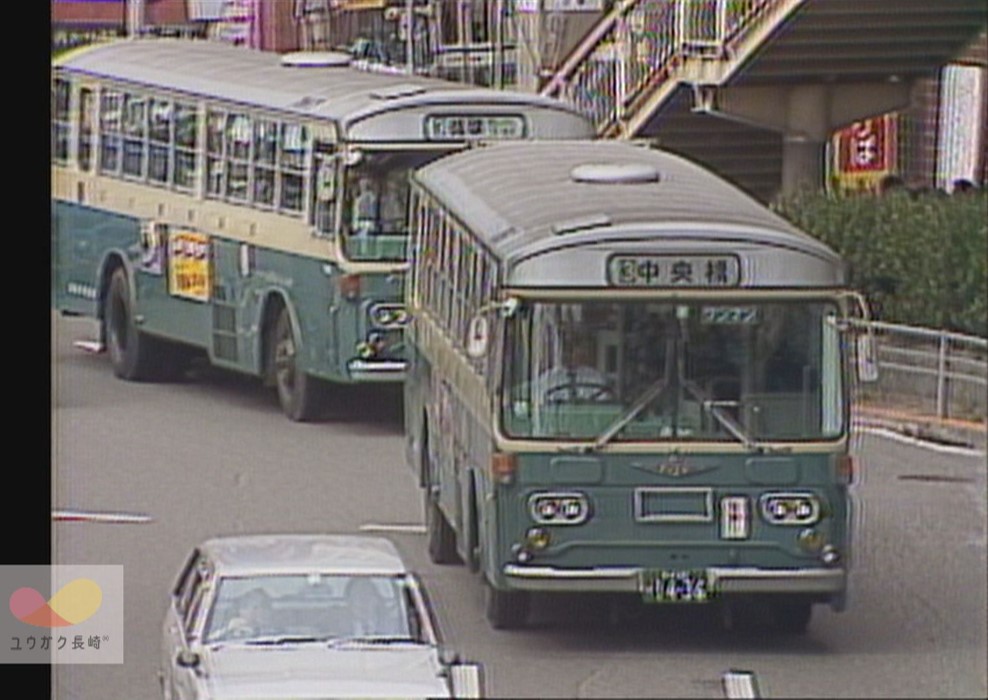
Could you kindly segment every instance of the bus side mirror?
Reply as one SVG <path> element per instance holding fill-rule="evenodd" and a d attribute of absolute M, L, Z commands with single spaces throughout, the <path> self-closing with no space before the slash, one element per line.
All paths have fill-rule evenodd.
<path fill-rule="evenodd" d="M 874 337 L 868 330 L 857 338 L 856 354 L 858 379 L 862 382 L 874 382 L 878 380 L 878 365 Z"/>
<path fill-rule="evenodd" d="M 472 318 L 468 326 L 466 344 L 467 355 L 474 359 L 480 359 L 486 355 L 489 347 L 489 323 L 485 314 L 482 312 Z"/>

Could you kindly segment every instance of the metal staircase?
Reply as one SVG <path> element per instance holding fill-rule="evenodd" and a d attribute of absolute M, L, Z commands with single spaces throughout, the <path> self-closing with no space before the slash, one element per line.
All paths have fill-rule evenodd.
<path fill-rule="evenodd" d="M 984 0 L 619 0 L 572 51 L 543 87 L 540 93 L 568 101 L 592 117 L 601 136 L 613 138 L 653 138 L 665 147 L 709 165 L 763 200 L 813 179 L 822 179 L 822 152 L 833 131 L 860 119 L 908 107 L 918 80 L 932 76 L 986 30 L 988 5 Z"/>

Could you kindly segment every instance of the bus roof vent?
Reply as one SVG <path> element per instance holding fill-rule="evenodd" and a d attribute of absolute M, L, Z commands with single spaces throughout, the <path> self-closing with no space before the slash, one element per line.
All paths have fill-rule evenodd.
<path fill-rule="evenodd" d="M 639 184 L 657 182 L 660 178 L 659 173 L 652 165 L 641 163 L 633 163 L 611 164 L 601 163 L 603 164 L 587 164 L 576 166 L 570 173 L 571 179 L 576 182 L 606 184 Z"/>
<path fill-rule="evenodd" d="M 284 54 L 281 58 L 281 65 L 288 67 L 343 67 L 349 65 L 352 59 L 351 55 L 341 52 L 299 51 Z"/>
<path fill-rule="evenodd" d="M 595 214 L 556 223 L 552 227 L 553 233 L 557 235 L 569 233 L 605 226 L 609 226 L 612 222 L 611 218 L 605 214 Z"/>
<path fill-rule="evenodd" d="M 428 91 L 423 86 L 412 84 L 398 84 L 373 90 L 369 95 L 376 99 L 387 100 L 410 96 L 418 95 Z"/>

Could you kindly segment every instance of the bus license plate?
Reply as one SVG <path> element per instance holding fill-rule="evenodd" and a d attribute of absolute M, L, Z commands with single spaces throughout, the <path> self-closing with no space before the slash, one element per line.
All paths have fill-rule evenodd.
<path fill-rule="evenodd" d="M 713 593 L 706 571 L 673 571 L 660 570 L 656 571 L 643 571 L 640 577 L 640 590 L 645 602 L 660 603 L 670 603 L 674 602 L 689 603 L 700 603 L 707 602 Z"/>

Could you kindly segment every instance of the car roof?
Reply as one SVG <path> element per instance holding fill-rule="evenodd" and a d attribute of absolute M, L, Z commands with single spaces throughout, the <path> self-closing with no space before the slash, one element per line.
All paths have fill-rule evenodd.
<path fill-rule="evenodd" d="M 395 546 L 383 537 L 364 535 L 325 535 L 281 534 L 277 535 L 246 535 L 211 538 L 201 545 L 200 552 L 212 562 L 217 576 L 267 575 L 299 573 L 338 573 L 392 575 L 406 574 L 408 570 Z"/>

